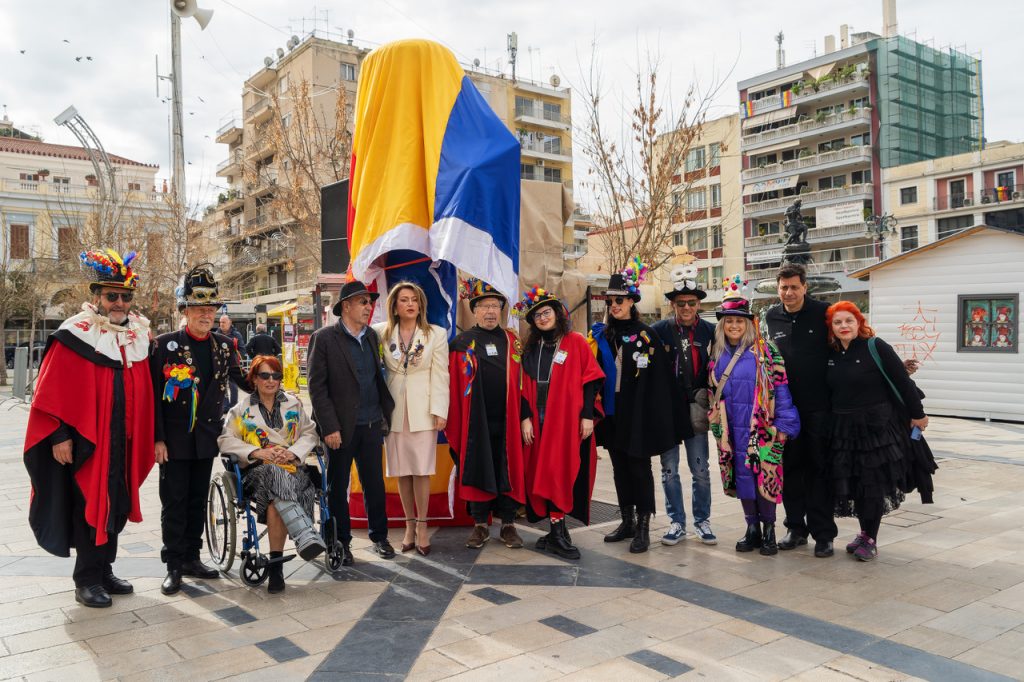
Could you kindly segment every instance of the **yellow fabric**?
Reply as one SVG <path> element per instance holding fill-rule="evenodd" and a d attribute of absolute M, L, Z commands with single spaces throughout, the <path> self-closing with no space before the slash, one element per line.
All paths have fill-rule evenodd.
<path fill-rule="evenodd" d="M 448 493 L 451 471 L 455 467 L 449 451 L 449 444 L 439 444 L 436 449 L 436 458 L 435 473 L 430 478 L 430 495 Z M 351 494 L 362 494 L 362 488 L 355 465 L 353 464 L 350 477 Z M 398 478 L 384 477 L 386 494 L 398 494 Z M 385 470 L 386 457 L 382 457 L 382 471 Z"/>
<path fill-rule="evenodd" d="M 351 203 L 356 217 L 350 228 L 350 250 L 354 257 L 370 244 L 396 226 L 409 222 L 426 230 L 433 224 L 435 190 L 442 144 L 450 114 L 460 90 L 464 73 L 450 51 L 434 42 L 423 40 L 404 40 L 391 43 L 375 50 L 362 62 L 355 114 L 356 124 L 353 140 L 353 155 L 358 161 L 351 179 Z"/>

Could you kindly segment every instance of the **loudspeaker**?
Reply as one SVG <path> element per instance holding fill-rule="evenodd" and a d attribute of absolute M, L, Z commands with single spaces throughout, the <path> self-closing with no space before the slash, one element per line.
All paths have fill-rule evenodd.
<path fill-rule="evenodd" d="M 349 202 L 349 179 L 321 187 L 321 273 L 326 274 L 341 274 L 346 272 L 350 259 L 350 253 L 347 237 Z"/>
<path fill-rule="evenodd" d="M 183 18 L 194 17 L 199 24 L 201 29 L 205 29 L 211 19 L 213 14 L 213 10 L 205 9 L 198 7 L 196 0 L 172 0 L 172 12 Z"/>

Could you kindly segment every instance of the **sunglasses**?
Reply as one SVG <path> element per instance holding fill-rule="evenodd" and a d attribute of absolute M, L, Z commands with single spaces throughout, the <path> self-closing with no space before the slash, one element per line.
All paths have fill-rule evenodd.
<path fill-rule="evenodd" d="M 258 378 L 265 380 L 270 380 L 279 381 L 283 378 L 283 374 L 278 372 L 264 372 L 262 371 L 257 373 Z"/>
<path fill-rule="evenodd" d="M 127 303 L 131 302 L 133 299 L 133 293 L 129 292 L 108 292 L 103 295 L 107 302 L 114 303 L 119 299 Z"/>
<path fill-rule="evenodd" d="M 674 304 L 675 306 L 680 308 L 687 307 L 699 307 L 699 301 L 695 300 L 684 300 L 682 301 L 676 301 Z"/>
<path fill-rule="evenodd" d="M 610 298 L 611 302 L 617 305 L 622 305 L 626 299 L 626 297 L 620 296 Z"/>

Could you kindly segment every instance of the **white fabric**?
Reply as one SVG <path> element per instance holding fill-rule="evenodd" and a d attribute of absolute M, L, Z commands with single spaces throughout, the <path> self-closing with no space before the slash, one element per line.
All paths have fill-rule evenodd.
<path fill-rule="evenodd" d="M 150 321 L 144 317 L 133 313 L 128 313 L 128 324 L 123 326 L 111 323 L 108 318 L 99 314 L 95 306 L 89 303 L 83 303 L 81 312 L 65 320 L 58 329 L 68 332 L 94 349 L 98 353 L 112 360 L 123 363 L 121 351 L 124 350 L 124 360 L 127 360 L 127 367 L 131 367 L 134 362 L 148 361 L 150 345 Z"/>
<path fill-rule="evenodd" d="M 222 432 L 218 439 L 218 447 L 221 453 L 229 455 L 243 468 L 253 462 L 249 455 L 260 447 L 246 441 L 240 428 L 240 419 L 244 418 L 253 422 L 266 433 L 271 444 L 285 447 L 302 461 L 318 443 L 318 439 L 315 428 L 300 400 L 292 394 L 285 393 L 285 399 L 280 406 L 282 417 L 293 408 L 300 414 L 294 442 L 290 442 L 286 430 L 288 423 L 286 419 L 281 430 L 272 429 L 267 425 L 258 406 L 250 404 L 250 396 L 244 396 L 229 410 Z"/>
<path fill-rule="evenodd" d="M 434 430 L 433 416 L 447 419 L 449 404 L 449 377 L 447 332 L 437 325 L 430 325 L 431 334 L 428 339 L 418 326 L 412 339 L 412 348 L 421 343 L 425 346 L 417 364 L 410 360 L 408 368 L 403 368 L 404 356 L 397 359 L 392 355 L 391 344 L 400 349 L 400 332 L 397 324 L 390 339 L 384 338 L 386 323 L 382 322 L 373 325 L 384 347 L 384 361 L 386 366 L 388 388 L 395 402 L 390 428 L 393 432 Z M 407 413 L 409 424 L 404 423 Z"/>

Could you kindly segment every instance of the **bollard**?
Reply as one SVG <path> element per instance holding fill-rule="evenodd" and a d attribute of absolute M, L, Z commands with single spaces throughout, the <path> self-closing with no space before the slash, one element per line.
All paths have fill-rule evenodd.
<path fill-rule="evenodd" d="M 12 394 L 14 398 L 24 401 L 26 400 L 28 375 L 29 348 L 23 347 L 16 347 L 14 357 L 14 374 L 13 379 Z"/>

